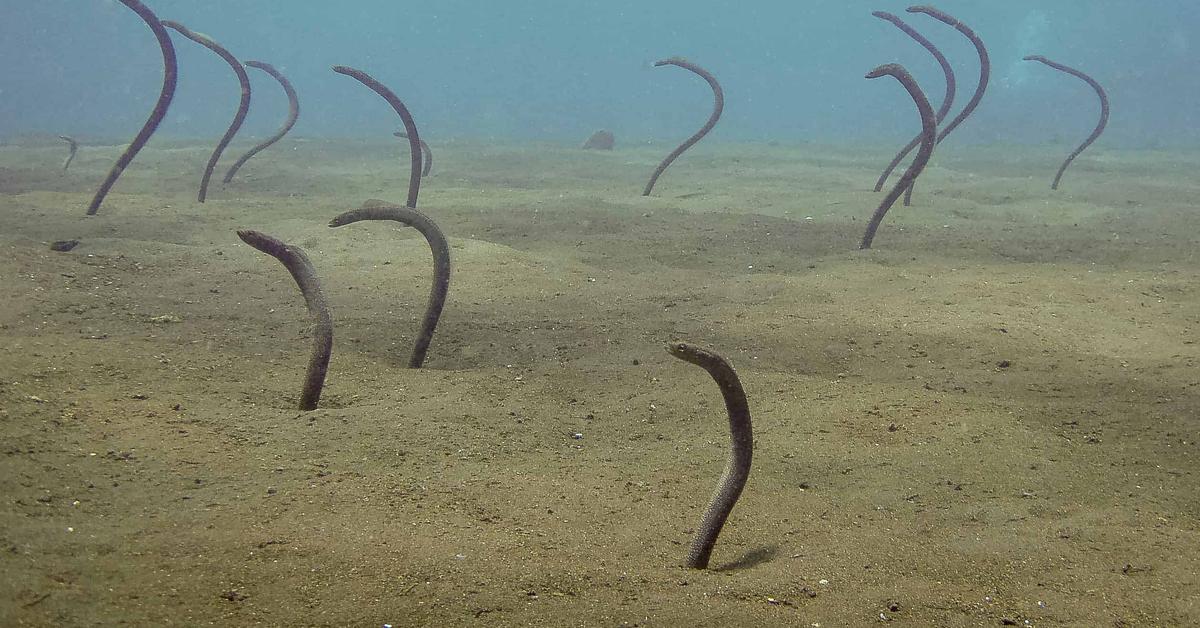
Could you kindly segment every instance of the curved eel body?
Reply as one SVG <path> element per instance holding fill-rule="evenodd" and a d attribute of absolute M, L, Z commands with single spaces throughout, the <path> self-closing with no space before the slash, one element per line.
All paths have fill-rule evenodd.
<path fill-rule="evenodd" d="M 1102 86 L 1090 76 L 1078 70 L 1053 61 L 1039 55 L 1024 56 L 1025 61 L 1038 61 L 1052 68 L 1076 77 L 1086 82 L 1094 89 L 1098 96 L 1101 108 L 1100 118 L 1096 127 L 1086 140 L 1068 156 L 1057 172 L 1052 184 L 1052 190 L 1057 190 L 1064 174 L 1069 165 L 1101 135 L 1106 127 L 1110 115 L 1109 101 L 1106 93 Z"/>
<path fill-rule="evenodd" d="M 271 236 L 252 230 L 238 230 L 237 235 L 248 245 L 279 260 L 295 280 L 304 298 L 310 315 L 314 322 L 314 346 L 307 370 L 299 404 L 301 410 L 307 411 L 316 409 L 321 395 L 333 344 L 333 327 L 332 318 L 313 266 L 307 256 L 301 248 L 287 244 Z"/>
<path fill-rule="evenodd" d="M 715 491 L 703 515 L 683 565 L 695 569 L 706 569 L 718 536 L 737 501 L 749 477 L 753 451 L 753 434 L 750 414 L 744 390 L 736 373 L 728 362 L 713 351 L 684 342 L 677 342 L 666 344 L 666 349 L 672 356 L 704 368 L 713 378 L 723 395 L 728 415 L 731 435 L 731 450 L 728 462 Z"/>
<path fill-rule="evenodd" d="M 264 62 L 251 60 L 245 62 L 245 66 L 262 70 L 271 76 L 282 86 L 289 101 L 289 114 L 283 125 L 276 133 L 248 151 L 234 163 L 223 178 L 223 183 L 230 183 L 240 168 L 249 160 L 260 152 L 282 139 L 295 125 L 299 115 L 299 106 L 297 94 L 289 80 L 272 65 Z"/>
<path fill-rule="evenodd" d="M 96 214 L 108 193 L 129 164 L 148 141 L 164 118 L 172 101 L 176 87 L 178 70 L 175 50 L 169 35 L 163 27 L 154 13 L 138 0 L 119 0 L 127 7 L 136 13 L 154 33 L 162 54 L 164 68 L 163 83 L 158 100 L 144 125 L 119 157 L 95 194 L 85 214 L 91 216 Z"/>
<path fill-rule="evenodd" d="M 706 135 L 715 126 L 723 111 L 724 103 L 724 97 L 723 90 L 714 76 L 703 68 L 680 57 L 672 57 L 656 62 L 654 66 L 674 65 L 688 70 L 704 78 L 710 86 L 714 94 L 714 106 L 713 111 L 704 126 L 681 144 L 662 161 L 653 173 L 643 192 L 643 196 L 649 196 L 662 173 L 682 154 Z"/>
<path fill-rule="evenodd" d="M 912 163 L 889 193 L 885 197 L 871 218 L 860 245 L 860 249 L 870 249 L 876 231 L 886 214 L 902 193 L 909 189 L 923 170 L 932 154 L 936 141 L 937 130 L 935 118 L 931 105 L 919 86 L 903 66 L 896 64 L 886 64 L 878 67 L 865 76 L 869 79 L 879 78 L 883 76 L 892 76 L 898 80 L 909 93 L 917 107 L 922 121 L 922 136 L 920 148 Z"/>
<path fill-rule="evenodd" d="M 410 145 L 411 157 L 411 168 L 407 204 L 409 208 L 416 209 L 422 174 L 422 155 L 421 144 L 416 124 L 409 110 L 393 91 L 366 73 L 351 67 L 343 66 L 333 66 L 333 71 L 355 79 L 374 91 L 388 102 L 400 117 L 405 127 Z"/>
<path fill-rule="evenodd" d="M 64 135 L 60 135 L 58 138 L 68 143 L 68 148 L 69 152 L 62 165 L 62 174 L 66 174 L 69 167 L 76 155 L 78 150 L 78 141 L 71 137 Z"/>
<path fill-rule="evenodd" d="M 940 10 L 928 5 L 917 5 L 906 8 L 908 13 L 923 13 L 954 28 L 971 41 L 977 52 L 980 63 L 980 78 L 975 92 L 962 111 L 949 123 L 938 132 L 935 145 L 939 144 L 965 120 L 969 117 L 978 106 L 984 96 L 990 80 L 990 60 L 988 52 L 983 42 L 973 30 L 954 17 Z M 905 192 L 905 206 L 910 205 L 913 192 L 914 181 Z"/>
<path fill-rule="evenodd" d="M 895 15 L 884 11 L 874 11 L 872 15 L 891 23 L 929 51 L 942 68 L 945 77 L 946 89 L 945 95 L 941 105 L 935 115 L 935 121 L 939 124 L 945 119 L 953 105 L 956 94 L 956 77 L 952 67 L 945 55 L 929 40 Z M 874 189 L 875 193 L 881 191 L 887 180 L 895 169 L 911 151 L 920 144 L 923 133 L 916 135 L 892 160 L 878 179 Z"/>
<path fill-rule="evenodd" d="M 434 277 L 422 325 L 409 361 L 409 368 L 421 368 L 438 322 L 447 296 L 451 269 L 448 243 L 440 229 L 432 220 L 414 208 L 387 204 L 381 201 L 370 200 L 360 209 L 348 211 L 330 220 L 329 227 L 338 227 L 364 220 L 390 220 L 397 221 L 415 228 L 425 237 L 431 249 L 434 263 Z"/>
<path fill-rule="evenodd" d="M 248 76 L 240 61 L 209 36 L 192 31 L 179 22 L 163 19 L 162 25 L 175 30 L 185 37 L 209 49 L 223 59 L 233 70 L 240 84 L 240 101 L 234 117 L 225 133 L 219 141 L 208 161 L 201 181 L 197 201 L 204 204 L 212 175 L 223 152 L 237 133 L 245 120 L 250 106 L 251 90 Z"/>
<path fill-rule="evenodd" d="M 420 144 L 423 154 L 423 162 L 422 177 L 428 177 L 431 171 L 433 162 L 432 153 L 430 147 L 424 139 L 420 140 Z M 401 131 L 393 132 L 393 136 L 403 139 L 408 139 L 408 133 Z"/>

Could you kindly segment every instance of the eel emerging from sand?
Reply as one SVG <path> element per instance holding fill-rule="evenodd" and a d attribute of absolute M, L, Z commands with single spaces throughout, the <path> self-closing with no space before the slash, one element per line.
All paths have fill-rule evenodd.
<path fill-rule="evenodd" d="M 301 248 L 287 244 L 271 236 L 252 230 L 238 230 L 237 235 L 248 245 L 279 260 L 290 273 L 300 289 L 314 323 L 314 345 L 299 403 L 299 410 L 308 411 L 316 409 L 321 395 L 333 344 L 333 324 L 330 312 L 315 271 L 308 257 Z"/>
<path fill-rule="evenodd" d="M 393 91 L 366 73 L 347 66 L 333 66 L 333 71 L 355 79 L 374 91 L 388 102 L 400 117 L 405 127 L 410 145 L 411 163 L 411 168 L 407 204 L 409 208 L 416 209 L 422 174 L 422 162 L 423 158 L 420 139 L 414 119 L 404 103 L 399 99 Z"/>
<path fill-rule="evenodd" d="M 329 227 L 338 227 L 364 220 L 393 220 L 416 228 L 426 239 L 433 255 L 434 267 L 434 278 L 423 321 L 409 361 L 409 368 L 421 368 L 438 322 L 447 296 L 451 266 L 448 243 L 440 229 L 432 220 L 414 208 L 388 204 L 382 201 L 372 199 L 367 201 L 362 208 L 345 212 L 330 220 Z"/>
<path fill-rule="evenodd" d="M 1038 61 L 1052 68 L 1079 78 L 1089 84 L 1097 93 L 1101 108 L 1100 116 L 1097 126 L 1085 141 L 1069 155 L 1059 169 L 1052 184 L 1052 190 L 1057 190 L 1064 174 L 1069 165 L 1101 135 L 1106 128 L 1110 112 L 1108 96 L 1102 86 L 1090 76 L 1078 70 L 1050 60 L 1043 56 L 1033 55 L 1023 58 L 1027 61 Z"/>
<path fill-rule="evenodd" d="M 738 499 L 747 481 L 751 466 L 753 450 L 753 436 L 751 418 L 744 390 L 736 373 L 728 362 L 713 351 L 684 342 L 675 341 L 666 345 L 666 350 L 675 357 L 701 367 L 709 373 L 720 388 L 726 404 L 731 434 L 731 450 L 729 460 L 716 489 L 704 513 L 683 565 L 695 569 L 706 569 L 718 536 Z"/>
<path fill-rule="evenodd" d="M 62 165 L 62 174 L 66 174 L 69 167 L 77 153 L 79 145 L 76 139 L 65 135 L 60 135 L 58 138 L 68 143 L 68 148 L 69 152 Z"/>
<path fill-rule="evenodd" d="M 686 140 L 666 157 L 654 171 L 643 192 L 643 196 L 649 196 L 662 173 L 681 155 L 688 149 L 699 141 L 714 128 L 722 114 L 724 105 L 724 97 L 722 88 L 713 75 L 703 68 L 680 57 L 673 57 L 656 62 L 654 66 L 674 65 L 688 70 L 704 78 L 710 86 L 714 94 L 714 106 L 713 111 L 704 126 Z"/>
<path fill-rule="evenodd" d="M 894 187 L 885 197 L 876 210 L 869 223 L 860 245 L 860 249 L 870 249 L 879 224 L 895 202 L 905 190 L 911 191 L 912 185 L 925 167 L 933 151 L 936 141 L 937 131 L 934 113 L 928 100 L 919 86 L 903 66 L 896 64 L 886 64 L 878 67 L 866 75 L 867 79 L 872 79 L 890 75 L 897 79 L 906 89 L 916 104 L 922 121 L 922 133 L 921 146 L 915 158 Z"/>
<path fill-rule="evenodd" d="M 280 140 L 294 127 L 299 115 L 299 106 L 297 94 L 289 80 L 272 65 L 264 62 L 251 60 L 245 62 L 245 66 L 262 70 L 274 78 L 282 86 L 289 101 L 289 114 L 281 128 L 273 135 L 251 149 L 236 161 L 226 174 L 223 180 L 226 184 L 231 182 L 238 170 L 251 158 Z"/>
<path fill-rule="evenodd" d="M 119 157 L 97 191 L 85 214 L 91 216 L 96 214 L 108 193 L 126 168 L 148 141 L 164 118 L 172 100 L 176 88 L 178 71 L 175 50 L 169 35 L 154 13 L 138 0 L 119 0 L 127 7 L 136 13 L 154 33 L 161 50 L 164 68 L 163 83 L 159 97 L 149 117 L 142 128 Z"/>
<path fill-rule="evenodd" d="M 428 177 L 431 171 L 433 160 L 431 150 L 426 141 L 422 139 L 420 140 L 420 144 L 423 154 L 423 164 L 422 177 Z M 393 132 L 393 136 L 403 139 L 408 139 L 407 133 L 402 131 Z"/>
<path fill-rule="evenodd" d="M 223 152 L 235 136 L 245 120 L 250 106 L 251 90 L 248 76 L 240 61 L 209 36 L 192 31 L 178 22 L 163 19 L 162 25 L 175 30 L 187 38 L 211 50 L 223 59 L 233 70 L 240 84 L 240 101 L 233 120 L 211 155 L 204 172 L 197 198 L 198 202 L 204 204 L 212 175 Z"/>

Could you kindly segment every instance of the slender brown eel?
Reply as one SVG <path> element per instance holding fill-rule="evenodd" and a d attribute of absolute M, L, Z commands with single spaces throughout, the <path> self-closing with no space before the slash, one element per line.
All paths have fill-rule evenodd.
<path fill-rule="evenodd" d="M 431 249 L 434 263 L 434 277 L 422 325 L 409 361 L 409 368 L 421 368 L 443 308 L 448 290 L 451 266 L 448 243 L 440 229 L 430 218 L 413 208 L 387 204 L 381 201 L 368 200 L 361 209 L 348 211 L 332 219 L 328 226 L 338 227 L 363 220 L 390 220 L 397 221 L 415 228 L 425 237 Z"/>
<path fill-rule="evenodd" d="M 429 177 L 432 167 L 433 160 L 431 150 L 426 141 L 422 139 L 420 140 L 420 144 L 423 154 L 423 164 L 422 177 Z M 406 139 L 408 138 L 407 132 L 398 131 L 393 133 L 394 136 L 399 138 Z"/>
<path fill-rule="evenodd" d="M 388 102 L 400 117 L 405 127 L 410 145 L 411 157 L 411 168 L 407 204 L 408 208 L 416 208 L 422 173 L 422 154 L 420 138 L 414 119 L 405 105 L 390 89 L 369 75 L 359 70 L 345 66 L 333 66 L 333 71 L 355 79 L 374 91 Z"/>
<path fill-rule="evenodd" d="M 1058 171 L 1052 185 L 1052 190 L 1057 190 L 1062 177 L 1070 164 L 1102 134 L 1107 125 L 1110 112 L 1108 96 L 1102 86 L 1090 76 L 1078 70 L 1050 60 L 1043 56 L 1037 55 L 1023 57 L 1027 61 L 1037 61 L 1055 69 L 1074 76 L 1088 83 L 1097 93 L 1101 108 L 1100 118 L 1096 127 L 1086 140 L 1074 151 L 1066 159 Z"/>
<path fill-rule="evenodd" d="M 885 215 L 903 192 L 911 186 L 927 164 L 936 143 L 937 128 L 934 113 L 931 105 L 919 86 L 903 66 L 896 64 L 885 64 L 876 68 L 865 76 L 869 79 L 879 78 L 888 74 L 897 79 L 909 93 L 916 105 L 922 121 L 922 138 L 920 148 L 913 161 L 890 192 L 885 197 L 871 218 L 860 245 L 860 249 L 869 249 L 877 230 Z"/>
<path fill-rule="evenodd" d="M 704 69 L 680 57 L 673 57 L 658 61 L 653 66 L 674 65 L 688 70 L 704 78 L 710 86 L 714 94 L 714 109 L 708 120 L 702 128 L 686 140 L 666 157 L 654 171 L 643 192 L 643 196 L 649 196 L 662 173 L 683 153 L 705 136 L 716 124 L 722 114 L 724 105 L 724 95 L 721 87 L 714 76 Z"/>
<path fill-rule="evenodd" d="M 68 143 L 69 152 L 62 166 L 62 174 L 66 174 L 69 167 L 76 155 L 78 150 L 78 143 L 74 138 L 60 134 L 59 139 L 60 139 Z"/>
<path fill-rule="evenodd" d="M 287 244 L 271 236 L 252 230 L 238 230 L 237 235 L 248 245 L 279 260 L 291 274 L 300 289 L 314 323 L 314 347 L 307 370 L 299 404 L 301 410 L 307 411 L 316 409 L 320 398 L 333 345 L 333 324 L 331 315 L 314 269 L 308 257 L 301 248 Z"/>
<path fill-rule="evenodd" d="M 272 65 L 264 62 L 250 60 L 245 62 L 246 66 L 259 69 L 270 75 L 282 86 L 289 101 L 289 114 L 281 128 L 272 136 L 251 149 L 236 161 L 223 178 L 223 183 L 230 183 L 239 169 L 249 160 L 260 152 L 282 139 L 295 125 L 299 115 L 299 106 L 297 94 L 289 80 Z"/>
<path fill-rule="evenodd" d="M 251 91 L 248 75 L 240 62 L 222 46 L 206 35 L 194 32 L 178 22 L 163 19 L 162 25 L 175 30 L 189 39 L 211 50 L 227 62 L 233 70 L 240 84 L 241 92 L 239 105 L 233 120 L 211 155 L 202 178 L 197 200 L 201 203 L 205 202 L 211 177 L 223 152 L 241 127 L 249 110 Z"/>
<path fill-rule="evenodd" d="M 177 66 L 175 50 L 168 34 L 154 13 L 138 0 L 119 0 L 127 7 L 136 13 L 153 32 L 159 44 L 163 58 L 164 72 L 163 83 L 158 100 L 147 121 L 115 163 L 93 198 L 86 212 L 89 216 L 96 214 L 108 193 L 126 168 L 148 141 L 165 116 L 173 97 L 177 81 Z"/>
<path fill-rule="evenodd" d="M 677 341 L 666 344 L 666 350 L 675 357 L 705 369 L 715 380 L 724 398 L 728 415 L 731 435 L 731 453 L 726 467 L 703 515 L 683 565 L 695 569 L 706 569 L 718 536 L 744 488 L 750 472 L 753 449 L 753 436 L 751 418 L 744 390 L 736 373 L 728 362 L 713 351 L 684 342 Z"/>
<path fill-rule="evenodd" d="M 970 40 L 976 49 L 980 62 L 980 76 L 976 91 L 960 113 L 938 133 L 935 145 L 939 144 L 965 120 L 969 117 L 978 106 L 984 96 L 990 80 L 990 59 L 986 48 L 983 42 L 973 30 L 955 18 L 929 5 L 918 5 L 909 7 L 905 10 L 910 13 L 923 13 L 953 27 Z M 905 206 L 910 205 L 915 179 L 905 193 Z"/>
<path fill-rule="evenodd" d="M 929 40 L 895 15 L 884 11 L 876 11 L 871 14 L 894 25 L 930 52 L 941 66 L 945 77 L 946 89 L 945 95 L 941 105 L 935 115 L 935 120 L 939 124 L 945 119 L 953 105 L 956 94 L 956 78 L 952 66 L 942 52 Z M 918 134 L 896 155 L 878 179 L 874 189 L 875 193 L 881 191 L 886 181 L 899 164 L 921 141 L 923 134 Z"/>

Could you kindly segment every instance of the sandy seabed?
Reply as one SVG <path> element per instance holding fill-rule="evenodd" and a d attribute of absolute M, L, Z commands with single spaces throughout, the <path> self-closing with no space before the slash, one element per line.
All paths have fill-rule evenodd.
<path fill-rule="evenodd" d="M 568 146 L 433 142 L 435 170 L 422 186 L 420 206 L 449 236 L 454 267 L 448 302 L 423 370 L 405 369 L 429 289 L 432 259 L 423 238 L 398 223 L 360 223 L 331 230 L 328 219 L 371 198 L 405 200 L 408 151 L 394 142 L 290 140 L 259 156 L 201 206 L 194 197 L 210 143 L 156 141 L 132 165 L 95 218 L 83 211 L 120 147 L 84 146 L 67 176 L 58 172 L 66 147 L 47 141 L 0 147 L 0 625 L 539 626 L 849 626 L 881 623 L 919 626 L 1184 626 L 1200 624 L 1200 294 L 1199 153 L 1093 150 L 1077 161 L 1057 193 L 1048 184 L 1067 147 L 947 147 L 920 181 L 914 207 L 893 209 L 870 252 L 856 250 L 866 220 L 882 196 L 869 190 L 894 147 L 703 143 L 668 170 L 649 199 L 639 193 L 666 146 L 586 152 Z M 712 347 L 736 366 L 749 397 L 757 441 L 752 475 L 705 572 L 678 566 L 727 455 L 728 428 L 721 396 L 708 374 L 665 353 L 663 343 L 678 338 Z M 283 267 L 236 238 L 235 228 L 259 229 L 306 249 L 322 279 L 336 325 L 334 351 L 320 410 L 295 410 L 311 342 L 304 304 Z M 79 239 L 74 251 L 51 252 L 51 241 Z"/>

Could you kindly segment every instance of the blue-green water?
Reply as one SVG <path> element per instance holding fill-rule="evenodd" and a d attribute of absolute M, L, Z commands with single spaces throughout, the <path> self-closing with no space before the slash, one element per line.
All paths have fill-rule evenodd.
<path fill-rule="evenodd" d="M 704 82 L 677 68 L 651 68 L 653 60 L 680 54 L 710 69 L 725 84 L 726 115 L 710 140 L 885 141 L 909 134 L 918 127 L 911 104 L 896 84 L 861 79 L 874 65 L 897 60 L 910 68 L 936 103 L 943 91 L 941 71 L 926 52 L 891 25 L 870 16 L 871 9 L 896 12 L 940 45 L 956 66 L 960 85 L 959 103 L 965 103 L 979 76 L 975 51 L 961 34 L 925 16 L 904 14 L 905 3 L 654 1 L 529 0 L 522 2 L 357 0 L 335 3 L 306 0 L 151 0 L 148 4 L 162 19 L 174 19 L 215 38 L 241 58 L 270 61 L 292 77 L 304 108 L 296 134 L 335 136 L 379 135 L 397 124 L 393 114 L 371 92 L 328 69 L 336 63 L 359 67 L 391 86 L 407 102 L 425 133 L 433 137 L 500 137 L 537 140 L 580 139 L 597 127 L 611 128 L 622 142 L 679 137 L 707 115 L 710 97 Z M 973 27 L 989 46 L 993 64 L 992 85 L 976 116 L 958 132 L 959 142 L 1031 142 L 1086 135 L 1095 121 L 1096 98 L 1085 84 L 1020 60 L 1025 54 L 1042 54 L 1091 73 L 1110 90 L 1114 114 L 1105 140 L 1109 146 L 1187 145 L 1200 139 L 1195 117 L 1200 81 L 1191 69 L 1197 54 L 1192 38 L 1200 26 L 1200 9 L 1193 0 L 1119 1 L 972 1 L 939 5 Z M 138 127 L 157 96 L 161 60 L 150 32 L 130 11 L 114 0 L 4 0 L 0 31 L 0 140 L 38 132 L 125 139 Z M 180 87 L 162 133 L 164 137 L 211 137 L 225 129 L 237 99 L 230 69 L 209 51 L 179 39 Z M 246 133 L 264 134 L 278 126 L 285 101 L 266 75 L 251 73 L 257 90 Z"/>

